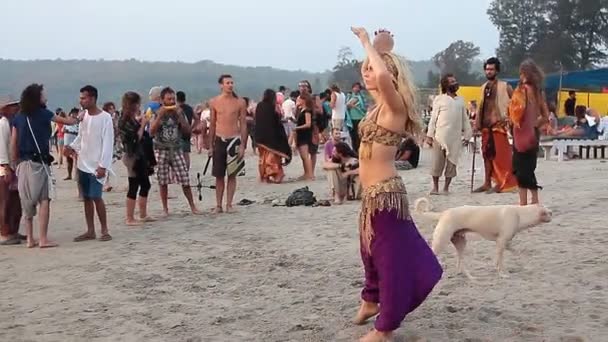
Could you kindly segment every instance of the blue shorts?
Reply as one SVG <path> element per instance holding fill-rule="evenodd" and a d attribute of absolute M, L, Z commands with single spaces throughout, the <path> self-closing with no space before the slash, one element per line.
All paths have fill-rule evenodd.
<path fill-rule="evenodd" d="M 79 182 L 84 199 L 93 200 L 100 199 L 102 198 L 103 186 L 97 179 L 95 175 L 78 170 Z"/>

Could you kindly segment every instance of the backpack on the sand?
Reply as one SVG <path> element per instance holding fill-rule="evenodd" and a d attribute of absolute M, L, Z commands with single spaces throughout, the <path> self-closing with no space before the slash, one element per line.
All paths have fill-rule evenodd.
<path fill-rule="evenodd" d="M 311 206 L 316 203 L 316 199 L 314 196 L 314 192 L 310 191 L 308 187 L 303 187 L 305 188 L 296 189 L 287 199 L 285 203 L 286 207 L 300 206 L 304 205 L 305 206 Z"/>

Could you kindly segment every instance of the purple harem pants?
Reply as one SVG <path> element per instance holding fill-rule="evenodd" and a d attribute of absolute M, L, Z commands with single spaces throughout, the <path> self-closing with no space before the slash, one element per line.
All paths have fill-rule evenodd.
<path fill-rule="evenodd" d="M 425 240 L 420 234 L 412 219 L 404 220 L 399 220 L 396 209 L 377 211 L 371 221 L 374 231 L 374 235 L 371 245 L 371 256 L 361 247 L 361 254 L 365 272 L 365 283 L 362 292 L 362 299 L 367 302 L 379 303 L 380 312 L 375 324 L 375 329 L 382 332 L 389 332 L 397 329 L 408 313 L 416 309 L 427 297 L 441 278 L 443 271 L 437 259 Z"/>

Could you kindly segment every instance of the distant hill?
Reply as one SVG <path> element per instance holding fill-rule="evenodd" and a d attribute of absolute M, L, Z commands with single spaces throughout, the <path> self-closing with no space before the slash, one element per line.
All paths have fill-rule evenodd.
<path fill-rule="evenodd" d="M 223 73 L 234 75 L 236 83 L 236 90 L 239 95 L 259 98 L 266 87 L 276 88 L 280 85 L 295 87 L 300 80 L 307 79 L 318 89 L 325 85 L 329 74 L 279 70 L 269 67 L 243 67 L 219 64 L 209 61 L 203 61 L 195 63 L 165 62 L 143 62 L 134 60 L 120 61 L 62 60 L 44 60 L 26 61 L 0 60 L 0 93 L 10 93 L 18 96 L 23 88 L 33 82 L 43 83 L 49 97 L 49 105 L 53 107 L 59 106 L 70 107 L 78 103 L 78 91 L 84 84 L 91 84 L 99 88 L 101 101 L 118 101 L 123 93 L 130 90 L 136 91 L 146 98 L 150 87 L 157 85 L 167 85 L 187 93 L 189 102 L 194 103 L 218 94 L 217 78 Z"/>
<path fill-rule="evenodd" d="M 139 92 L 145 99 L 151 86 L 158 85 L 168 85 L 177 90 L 186 91 L 189 103 L 195 103 L 211 97 L 218 93 L 217 79 L 220 74 L 227 73 L 235 77 L 237 94 L 259 99 L 264 89 L 271 87 L 276 89 L 280 84 L 295 89 L 299 80 L 308 79 L 316 92 L 326 87 L 331 72 L 315 73 L 303 71 L 290 71 L 277 69 L 270 67 L 246 67 L 219 64 L 211 61 L 202 61 L 195 63 L 169 62 L 145 62 L 134 60 L 119 61 L 89 60 L 43 60 L 21 61 L 0 59 L 0 94 L 10 93 L 18 97 L 24 87 L 35 82 L 44 84 L 48 94 L 50 107 L 70 107 L 78 104 L 78 91 L 84 84 L 92 84 L 100 90 L 100 102 L 109 100 L 117 102 L 125 91 L 132 90 Z M 413 75 L 417 84 L 426 84 L 429 70 L 437 71 L 431 61 L 415 61 L 410 63 Z"/>

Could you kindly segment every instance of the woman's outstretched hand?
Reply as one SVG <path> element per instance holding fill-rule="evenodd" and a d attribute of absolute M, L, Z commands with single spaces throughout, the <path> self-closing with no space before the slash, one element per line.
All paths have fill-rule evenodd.
<path fill-rule="evenodd" d="M 370 39 L 368 33 L 365 28 L 359 27 L 351 27 L 351 31 L 357 36 L 362 43 L 366 43 L 370 42 Z"/>

